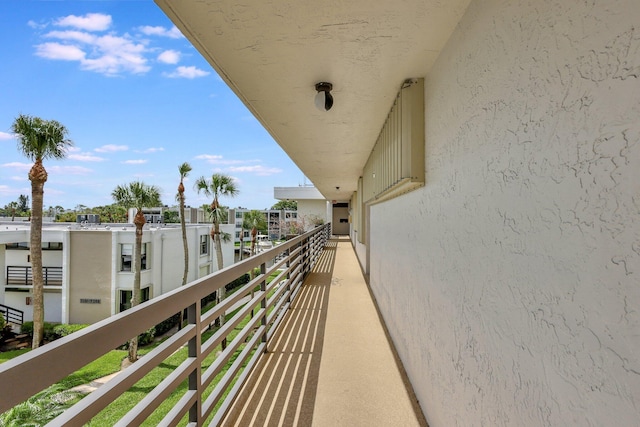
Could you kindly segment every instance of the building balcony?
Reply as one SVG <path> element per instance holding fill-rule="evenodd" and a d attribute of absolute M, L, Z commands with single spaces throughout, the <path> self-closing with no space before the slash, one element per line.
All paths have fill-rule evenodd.
<path fill-rule="evenodd" d="M 160 425 L 262 425 L 271 424 L 298 425 L 424 425 L 424 420 L 388 340 L 349 240 L 329 238 L 330 225 L 326 225 L 202 279 L 0 365 L 0 380 L 11 393 L 0 400 L 0 411 L 5 411 L 72 373 L 157 323 L 187 308 L 188 324 L 157 347 L 56 418 L 51 425 L 85 425 L 116 398 L 129 390 L 177 350 L 188 347 L 188 357 L 158 385 L 147 392 L 145 397 L 121 418 L 118 425 L 139 425 L 152 415 L 164 414 Z M 259 268 L 260 274 L 211 310 L 201 314 L 200 300 L 253 268 Z M 224 312 L 235 314 L 213 334 L 204 332 Z M 175 405 L 167 409 L 165 400 L 174 393 L 181 393 Z M 219 346 L 226 338 L 228 343 L 223 350 Z"/>
<path fill-rule="evenodd" d="M 9 287 L 23 288 L 32 287 L 33 281 L 32 266 L 6 266 L 6 286 Z M 43 278 L 45 287 L 51 286 L 56 287 L 62 287 L 62 267 L 43 267 Z"/>

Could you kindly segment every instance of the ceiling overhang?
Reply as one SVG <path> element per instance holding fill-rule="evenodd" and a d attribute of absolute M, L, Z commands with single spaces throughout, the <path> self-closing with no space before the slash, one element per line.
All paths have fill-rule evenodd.
<path fill-rule="evenodd" d="M 357 182 L 402 82 L 408 78 L 425 77 L 471 0 L 428 0 L 390 1 L 354 0 L 342 2 L 316 2 L 296 0 L 269 1 L 207 0 L 199 1 L 155 0 L 161 8 L 250 110 L 294 162 L 328 200 L 348 200 L 357 188 Z M 329 111 L 319 111 L 314 104 L 317 82 L 331 82 L 334 105 Z"/>

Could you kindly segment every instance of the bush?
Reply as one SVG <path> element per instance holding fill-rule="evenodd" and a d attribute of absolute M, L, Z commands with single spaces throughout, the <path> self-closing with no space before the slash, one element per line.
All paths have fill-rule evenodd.
<path fill-rule="evenodd" d="M 51 340 L 55 339 L 54 327 L 55 325 L 51 323 L 44 322 L 43 329 L 43 336 L 45 340 Z M 33 321 L 27 321 L 22 324 L 21 328 L 21 332 L 28 335 L 33 336 Z"/>
<path fill-rule="evenodd" d="M 164 334 L 170 330 L 180 321 L 181 315 L 182 314 L 178 313 L 173 316 L 161 322 L 155 326 L 155 336 L 159 336 Z"/>
<path fill-rule="evenodd" d="M 4 317 L 0 312 L 0 330 L 3 330 L 6 324 Z"/>
<path fill-rule="evenodd" d="M 43 335 L 45 340 L 50 342 L 70 334 L 87 326 L 86 324 L 53 324 L 55 323 L 44 322 L 43 329 Z M 27 321 L 22 324 L 21 331 L 23 334 L 27 334 L 33 336 L 33 321 Z"/>
<path fill-rule="evenodd" d="M 138 345 L 141 346 L 147 345 L 152 343 L 156 334 L 156 331 L 154 327 L 153 327 L 138 336 Z"/>
<path fill-rule="evenodd" d="M 88 324 L 60 324 L 54 326 L 53 331 L 57 338 L 61 338 L 89 326 Z"/>
<path fill-rule="evenodd" d="M 153 327 L 148 330 L 138 335 L 138 345 L 139 347 L 150 344 L 152 343 L 155 337 L 155 329 Z M 128 350 L 129 346 L 129 340 L 117 348 L 124 350 Z"/>

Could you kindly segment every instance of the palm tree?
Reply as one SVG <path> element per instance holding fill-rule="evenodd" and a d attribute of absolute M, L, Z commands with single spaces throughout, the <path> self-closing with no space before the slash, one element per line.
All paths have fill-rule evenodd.
<path fill-rule="evenodd" d="M 126 185 L 118 186 L 112 191 L 112 197 L 116 203 L 126 208 L 136 208 L 137 211 L 134 220 L 134 224 L 136 228 L 133 271 L 134 277 L 131 306 L 134 307 L 140 303 L 141 293 L 141 259 L 142 245 L 143 227 L 146 221 L 142 211 L 144 207 L 153 207 L 161 205 L 159 188 L 155 186 L 147 185 L 142 182 L 136 181 Z M 137 359 L 138 336 L 137 335 L 129 341 L 129 346 L 128 357 L 130 362 L 135 362 Z"/>
<path fill-rule="evenodd" d="M 18 137 L 18 150 L 34 163 L 28 174 L 32 189 L 31 226 L 30 246 L 33 281 L 33 337 L 32 348 L 39 347 L 43 339 L 44 312 L 42 250 L 42 224 L 44 185 L 48 177 L 46 170 L 43 165 L 43 160 L 48 158 L 61 159 L 66 157 L 67 149 L 73 145 L 72 141 L 67 138 L 68 131 L 66 127 L 54 120 L 44 120 L 40 118 L 26 115 L 19 115 L 12 124 L 12 132 Z"/>
<path fill-rule="evenodd" d="M 244 214 L 243 223 L 243 228 L 251 229 L 251 256 L 255 255 L 256 251 L 256 238 L 258 231 L 267 230 L 267 222 L 264 213 L 257 210 L 252 210 Z"/>
<path fill-rule="evenodd" d="M 179 166 L 180 182 L 178 188 L 177 198 L 179 202 L 179 207 L 184 253 L 184 269 L 182 283 L 183 287 L 187 281 L 189 260 L 187 237 L 185 219 L 185 201 L 183 180 L 184 180 L 192 169 L 189 163 L 185 162 Z"/>
<path fill-rule="evenodd" d="M 227 210 L 220 206 L 219 201 L 219 197 L 233 197 L 238 194 L 238 190 L 232 177 L 222 174 L 214 173 L 209 180 L 202 176 L 197 179 L 194 186 L 199 195 L 201 192 L 208 197 L 214 197 L 209 209 L 213 225 L 212 224 L 211 236 L 214 242 L 217 260 L 218 270 L 223 269 L 222 241 L 223 237 L 220 231 L 220 226 L 227 214 Z M 217 296 L 218 303 L 224 299 L 226 290 L 224 286 L 219 289 Z M 224 325 L 224 315 L 221 315 L 219 321 L 220 325 Z"/>

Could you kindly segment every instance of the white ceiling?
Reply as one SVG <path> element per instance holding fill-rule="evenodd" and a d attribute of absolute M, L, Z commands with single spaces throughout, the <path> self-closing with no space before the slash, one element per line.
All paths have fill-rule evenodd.
<path fill-rule="evenodd" d="M 353 0 L 343 1 L 275 0 L 155 0 L 162 9 L 247 106 L 289 156 L 328 200 L 348 200 L 357 188 L 357 182 L 395 97 L 403 81 L 408 78 L 425 77 L 471 0 Z M 334 107 L 326 113 L 314 107 L 315 82 L 331 82 L 333 86 Z"/>

